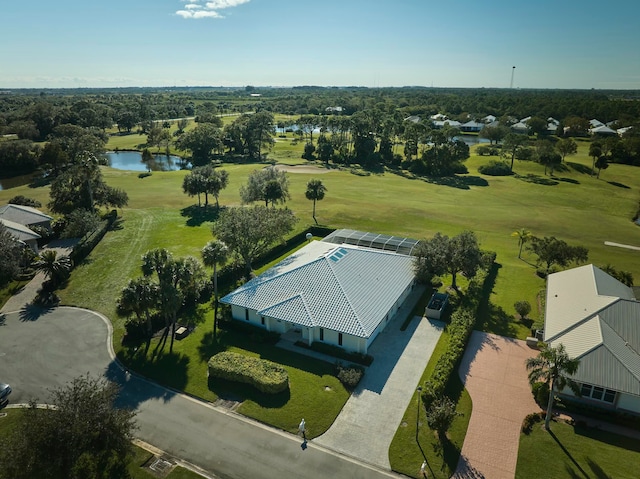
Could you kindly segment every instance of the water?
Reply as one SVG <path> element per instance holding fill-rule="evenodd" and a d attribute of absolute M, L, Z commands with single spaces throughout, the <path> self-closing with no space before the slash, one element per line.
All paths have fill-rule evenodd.
<path fill-rule="evenodd" d="M 33 174 L 29 174 L 27 175 L 17 176 L 12 178 L 0 179 L 0 191 L 9 189 L 28 184 L 32 181 Z"/>
<path fill-rule="evenodd" d="M 108 161 L 108 165 L 114 169 L 145 172 L 150 169 L 153 171 L 173 171 L 190 168 L 190 164 L 178 156 L 154 155 L 154 160 L 147 165 L 142 160 L 142 153 L 133 151 L 121 151 L 119 152 L 109 152 L 105 154 Z"/>
<path fill-rule="evenodd" d="M 479 144 L 489 144 L 490 142 L 491 141 L 485 138 L 482 138 L 476 135 L 466 135 L 462 134 L 462 135 L 457 136 L 453 139 L 458 139 L 463 141 L 463 142 L 469 146 L 471 146 Z"/>

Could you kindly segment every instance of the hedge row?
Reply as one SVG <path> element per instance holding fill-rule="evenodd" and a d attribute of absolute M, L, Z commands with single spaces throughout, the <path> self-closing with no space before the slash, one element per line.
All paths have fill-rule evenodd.
<path fill-rule="evenodd" d="M 212 356 L 208 362 L 209 377 L 215 377 L 227 380 L 250 384 L 260 391 L 269 394 L 276 394 L 285 391 L 289 385 L 288 374 L 284 368 L 272 362 L 253 357 L 245 356 L 241 354 L 225 351 Z"/>
<path fill-rule="evenodd" d="M 78 264 L 91 253 L 94 248 L 101 240 L 117 219 L 117 214 L 116 210 L 113 210 L 106 215 L 98 228 L 92 232 L 86 235 L 74 246 L 70 256 L 74 264 Z"/>
<path fill-rule="evenodd" d="M 483 293 L 483 287 L 493 264 L 492 260 L 490 264 L 488 261 L 470 282 L 463 302 L 451 316 L 451 321 L 448 327 L 450 338 L 448 347 L 438 360 L 431 376 L 425 382 L 422 394 L 422 399 L 426 408 L 430 407 L 434 400 L 444 395 L 445 389 L 450 377 L 454 374 L 465 350 L 469 338 L 474 328 L 477 314 Z"/>

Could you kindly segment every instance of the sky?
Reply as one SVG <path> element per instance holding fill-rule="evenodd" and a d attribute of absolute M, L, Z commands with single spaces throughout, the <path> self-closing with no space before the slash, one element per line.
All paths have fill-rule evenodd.
<path fill-rule="evenodd" d="M 12 0 L 0 6 L 0 88 L 118 87 L 135 86 L 295 86 L 299 85 L 383 87 L 409 86 L 510 88 L 512 76 L 514 88 L 640 89 L 640 0 L 601 1 L 589 0 L 455 0 L 120 0 Z"/>

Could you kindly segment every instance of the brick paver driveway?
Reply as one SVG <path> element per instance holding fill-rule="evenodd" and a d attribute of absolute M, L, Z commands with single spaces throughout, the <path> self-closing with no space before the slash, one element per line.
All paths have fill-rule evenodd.
<path fill-rule="evenodd" d="M 525 360 L 535 355 L 536 351 L 529 348 L 524 341 L 499 336 L 482 332 L 474 331 L 459 369 L 459 374 L 472 399 L 473 409 L 458 466 L 453 478 L 460 479 L 514 479 L 516 468 L 521 424 L 526 415 L 540 410 L 533 399 L 528 382 Z"/>

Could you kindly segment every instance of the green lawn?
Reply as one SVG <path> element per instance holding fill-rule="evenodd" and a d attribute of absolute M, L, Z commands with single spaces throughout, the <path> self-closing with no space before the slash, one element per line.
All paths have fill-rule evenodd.
<path fill-rule="evenodd" d="M 420 466 L 425 459 L 430 467 L 429 478 L 447 479 L 452 475 L 456 468 L 470 418 L 472 410 L 472 403 L 468 392 L 464 389 L 460 380 L 457 376 L 451 380 L 445 393 L 457 403 L 457 411 L 462 414 L 455 421 L 448 433 L 449 442 L 441 448 L 436 433 L 427 426 L 424 408 L 420 407 L 420 419 L 418 423 L 418 441 L 416 441 L 416 421 L 418 413 L 417 401 L 419 397 L 417 393 L 407 408 L 389 449 L 389 456 L 392 470 L 413 477 L 420 478 Z M 431 376 L 438 359 L 447 348 L 449 341 L 449 333 L 444 330 L 418 384 L 423 384 L 425 380 Z"/>
<path fill-rule="evenodd" d="M 543 430 L 539 422 L 530 435 L 521 434 L 516 474 L 516 479 L 528 479 L 541 477 L 541 471 L 545 471 L 543 476 L 556 479 L 570 478 L 601 479 L 599 478 L 634 479 L 639 478 L 640 456 L 640 445 L 637 440 L 602 431 L 597 429 L 569 425 L 564 423 L 551 423 L 551 434 Z"/>

